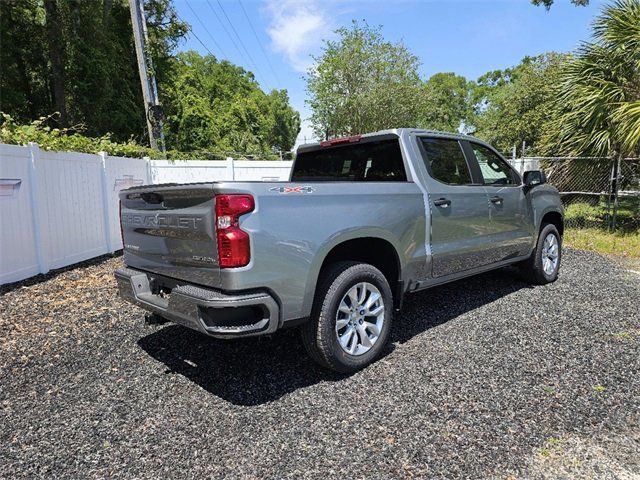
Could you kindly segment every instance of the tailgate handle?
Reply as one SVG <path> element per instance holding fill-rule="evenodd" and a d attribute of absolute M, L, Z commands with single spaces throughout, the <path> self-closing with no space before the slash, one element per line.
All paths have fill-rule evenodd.
<path fill-rule="evenodd" d="M 141 197 L 146 203 L 151 204 L 159 204 L 163 202 L 163 196 L 155 192 L 145 192 L 140 195 Z"/>

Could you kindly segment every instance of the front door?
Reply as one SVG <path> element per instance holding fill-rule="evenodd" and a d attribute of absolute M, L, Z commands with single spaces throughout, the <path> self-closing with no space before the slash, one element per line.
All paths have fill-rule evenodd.
<path fill-rule="evenodd" d="M 492 247 L 490 253 L 493 263 L 523 255 L 531 250 L 533 236 L 530 206 L 525 196 L 523 186 L 519 176 L 512 167 L 495 152 L 486 146 L 475 142 L 468 142 L 474 157 L 473 161 L 477 162 L 489 200 L 489 211 L 491 222 L 491 239 Z"/>
<path fill-rule="evenodd" d="M 418 146 L 423 158 L 427 174 L 425 180 L 427 186 L 431 219 L 431 243 L 432 277 L 443 277 L 488 264 L 486 252 L 489 247 L 490 220 L 489 216 L 488 197 L 485 187 L 473 177 L 460 142 L 456 138 L 418 136 Z"/>

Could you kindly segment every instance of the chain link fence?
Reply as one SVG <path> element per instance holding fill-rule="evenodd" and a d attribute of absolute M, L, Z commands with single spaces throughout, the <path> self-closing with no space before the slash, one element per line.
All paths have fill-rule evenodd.
<path fill-rule="evenodd" d="M 541 169 L 545 171 L 548 182 L 558 188 L 565 208 L 565 223 L 568 227 L 585 228 L 599 228 L 631 232 L 640 230 L 640 159 L 631 159 L 615 160 L 607 158 L 568 158 L 527 157 L 510 161 L 521 173 L 528 170 Z"/>

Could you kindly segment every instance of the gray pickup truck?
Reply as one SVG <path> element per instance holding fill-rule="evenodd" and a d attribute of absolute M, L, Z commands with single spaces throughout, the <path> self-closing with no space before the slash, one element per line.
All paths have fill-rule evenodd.
<path fill-rule="evenodd" d="M 563 210 L 557 189 L 547 184 L 543 171 L 526 172 L 523 179 L 492 147 L 474 137 L 414 129 L 395 129 L 300 146 L 288 182 L 227 182 L 154 185 L 131 188 L 119 193 L 125 267 L 115 272 L 121 296 L 155 314 L 208 335 L 223 338 L 270 334 L 284 327 L 299 326 L 308 354 L 321 365 L 342 372 L 354 371 L 370 363 L 381 353 L 388 339 L 394 314 L 401 309 L 405 294 L 516 263 L 531 282 L 541 284 L 555 281 L 560 265 L 563 228 Z"/>

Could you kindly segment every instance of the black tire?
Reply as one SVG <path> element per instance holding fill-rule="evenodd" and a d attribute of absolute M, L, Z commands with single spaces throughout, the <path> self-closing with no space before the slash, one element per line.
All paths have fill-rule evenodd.
<path fill-rule="evenodd" d="M 393 314 L 393 298 L 390 286 L 382 273 L 372 265 L 348 261 L 336 263 L 327 268 L 319 281 L 310 320 L 302 326 L 302 339 L 305 347 L 311 358 L 324 367 L 342 373 L 349 373 L 359 370 L 374 361 L 380 355 L 388 340 Z M 384 321 L 378 337 L 369 350 L 360 355 L 351 355 L 343 350 L 339 343 L 335 328 L 337 311 L 343 297 L 352 287 L 361 282 L 368 282 L 375 286 L 379 291 L 384 303 Z"/>
<path fill-rule="evenodd" d="M 541 285 L 551 283 L 557 279 L 561 263 L 562 253 L 562 238 L 554 224 L 542 224 L 536 244 L 536 247 L 531 257 L 521 265 L 521 270 L 526 280 L 531 283 Z M 550 233 L 554 235 L 558 243 L 558 251 L 557 264 L 554 270 L 549 273 L 545 272 L 543 265 L 543 251 L 544 241 Z"/>

